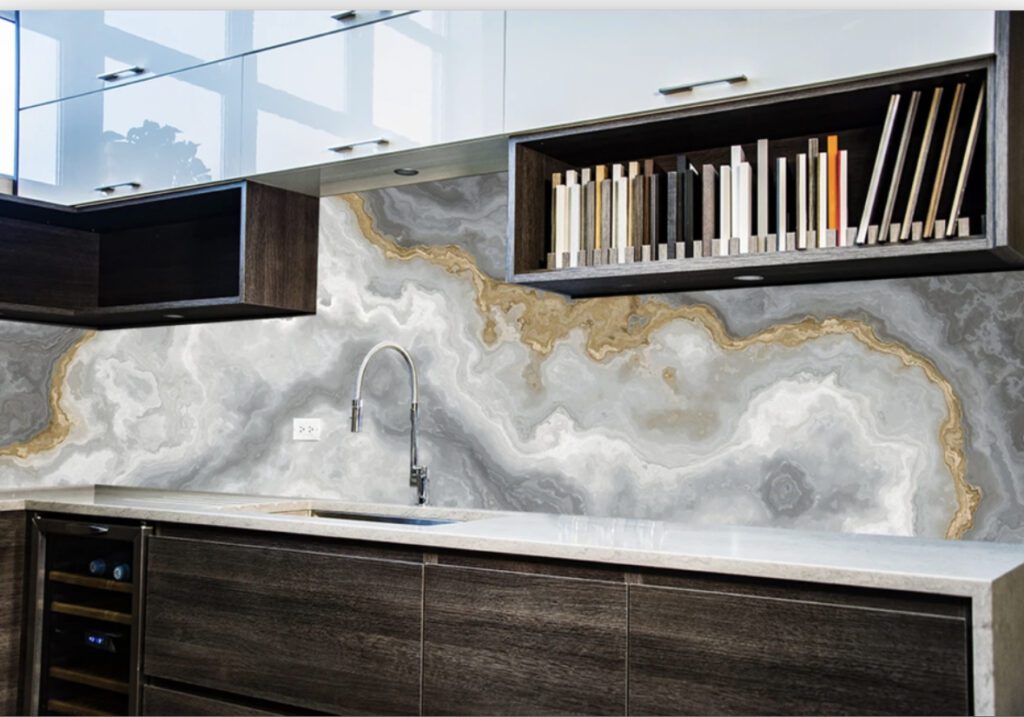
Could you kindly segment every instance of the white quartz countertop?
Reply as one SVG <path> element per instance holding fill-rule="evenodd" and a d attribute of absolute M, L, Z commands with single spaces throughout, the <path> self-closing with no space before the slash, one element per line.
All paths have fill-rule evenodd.
<path fill-rule="evenodd" d="M 0 511 L 24 510 L 288 533 L 420 546 L 616 564 L 640 567 L 695 571 L 976 597 L 987 593 L 995 581 L 1024 568 L 1024 545 L 847 534 L 730 526 L 695 526 L 661 521 L 388 505 L 242 495 L 96 486 L 83 488 L 0 491 Z M 450 524 L 422 526 L 320 518 L 301 514 L 311 509 L 394 514 L 461 520 Z"/>

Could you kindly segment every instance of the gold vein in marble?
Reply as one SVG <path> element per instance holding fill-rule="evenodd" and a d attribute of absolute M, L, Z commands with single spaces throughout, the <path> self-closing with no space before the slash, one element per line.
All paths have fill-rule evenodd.
<path fill-rule="evenodd" d="M 72 423 L 62 404 L 68 370 L 75 356 L 81 347 L 95 335 L 96 331 L 87 331 L 56 361 L 52 372 L 48 400 L 49 423 L 41 431 L 24 441 L 0 446 L 0 457 L 14 457 L 22 459 L 54 449 L 62 443 L 69 435 Z"/>
<path fill-rule="evenodd" d="M 897 358 L 906 367 L 919 369 L 943 394 L 947 410 L 938 437 L 955 489 L 957 508 L 947 527 L 946 538 L 960 539 L 973 527 L 974 515 L 982 496 L 981 490 L 967 481 L 961 403 L 953 387 L 929 358 L 899 342 L 881 339 L 870 325 L 858 320 L 832 317 L 823 319 L 809 317 L 797 322 L 777 324 L 745 337 L 732 336 L 716 311 L 708 305 L 674 306 L 653 298 L 634 295 L 571 300 L 566 297 L 499 281 L 482 273 L 472 255 L 456 245 L 428 245 L 402 246 L 378 232 L 361 196 L 350 193 L 342 197 L 353 210 L 363 235 L 389 259 L 405 261 L 421 259 L 472 281 L 477 307 L 486 320 L 482 338 L 490 346 L 497 341 L 496 311 L 508 316 L 514 315 L 522 342 L 542 357 L 550 353 L 556 342 L 575 329 L 585 330 L 587 354 L 596 361 L 647 345 L 652 335 L 665 325 L 678 320 L 687 320 L 702 326 L 722 350 L 741 351 L 757 344 L 777 344 L 791 349 L 824 336 L 849 335 L 872 351 Z"/>

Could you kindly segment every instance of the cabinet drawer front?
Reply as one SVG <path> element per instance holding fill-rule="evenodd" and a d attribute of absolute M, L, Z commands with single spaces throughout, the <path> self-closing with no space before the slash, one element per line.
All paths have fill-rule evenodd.
<path fill-rule="evenodd" d="M 347 29 L 389 18 L 396 13 L 382 10 L 361 10 L 342 15 L 338 11 L 200 10 L 181 10 L 33 11 L 21 12 L 20 106 L 26 107 L 120 86 L 158 75 L 175 72 L 304 38 Z M 117 73 L 104 79 L 100 75 Z"/>
<path fill-rule="evenodd" d="M 249 55 L 245 59 L 244 158 L 246 173 L 259 173 L 379 155 L 407 149 L 493 135 L 501 132 L 504 15 L 496 11 L 425 11 Z"/>
<path fill-rule="evenodd" d="M 164 538 L 151 540 L 148 572 L 145 671 L 149 675 L 316 710 L 340 713 L 367 712 L 382 714 L 413 713 L 418 710 L 422 565 Z"/>
<path fill-rule="evenodd" d="M 143 690 L 143 715 L 152 715 L 168 717 L 208 716 L 213 717 L 245 717 L 251 715 L 273 715 L 277 713 L 245 706 L 235 703 L 165 688 L 148 685 Z"/>
<path fill-rule="evenodd" d="M 968 625 L 963 618 L 753 596 L 634 586 L 630 593 L 630 712 L 638 714 L 964 714 L 970 712 Z"/>
<path fill-rule="evenodd" d="M 491 570 L 427 566 L 425 583 L 423 711 L 428 714 L 622 714 L 625 707 L 626 588 L 623 584 Z"/>
<path fill-rule="evenodd" d="M 852 11 L 742 11 L 508 11 L 505 131 L 518 131 L 767 91 L 994 52 L 994 13 L 989 11 Z M 711 84 L 664 96 L 659 89 L 736 77 L 747 76 L 747 82 Z M 547 82 L 546 78 L 567 72 L 571 58 L 587 57 L 585 62 L 572 62 L 571 80 Z"/>
<path fill-rule="evenodd" d="M 20 195 L 68 204 L 73 204 L 185 186 L 237 176 L 240 140 L 231 123 L 237 118 L 241 101 L 241 57 L 110 90 L 20 111 Z M 109 191 L 98 191 L 103 187 L 114 187 Z"/>

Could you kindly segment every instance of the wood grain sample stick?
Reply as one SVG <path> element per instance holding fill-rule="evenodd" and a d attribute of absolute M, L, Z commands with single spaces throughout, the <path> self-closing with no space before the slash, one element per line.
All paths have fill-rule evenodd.
<path fill-rule="evenodd" d="M 915 91 L 911 94 L 904 123 L 902 135 L 898 147 L 888 195 L 884 209 L 877 239 L 878 243 L 884 243 L 889 241 L 890 225 L 900 184 L 903 169 L 908 151 L 913 126 L 921 96 L 921 91 Z"/>
<path fill-rule="evenodd" d="M 690 164 L 687 157 L 682 154 L 681 159 L 681 167 L 676 166 L 680 174 L 680 181 L 682 193 L 682 239 L 685 248 L 684 255 L 691 258 L 694 252 L 695 194 L 698 177 L 696 168 Z"/>
<path fill-rule="evenodd" d="M 946 237 L 953 236 L 962 206 L 968 176 L 980 129 L 980 123 L 983 112 L 986 89 L 984 81 L 979 89 L 978 96 L 970 128 L 955 192 L 946 232 Z"/>
<path fill-rule="evenodd" d="M 757 236 L 766 238 L 770 232 L 769 225 L 769 181 L 770 173 L 769 144 L 767 139 L 759 139 L 757 143 L 757 163 L 756 167 L 757 175 L 756 183 L 757 201 Z"/>
<path fill-rule="evenodd" d="M 679 217 L 682 211 L 681 186 L 678 170 L 670 170 L 666 175 L 666 217 L 667 259 L 677 259 L 676 244 L 682 241 L 682 223 Z"/>
<path fill-rule="evenodd" d="M 956 85 L 941 149 L 930 201 L 925 221 L 923 237 L 927 239 L 932 238 L 943 186 L 949 162 L 955 132 L 966 84 L 961 82 Z"/>
<path fill-rule="evenodd" d="M 796 246 L 798 250 L 807 250 L 807 240 L 808 184 L 807 180 L 808 170 L 806 153 L 797 154 L 795 185 L 796 189 L 796 212 L 795 216 Z"/>
<path fill-rule="evenodd" d="M 607 178 L 607 167 L 604 165 L 597 165 L 594 169 L 595 195 L 595 208 L 594 213 L 595 221 L 594 248 L 596 252 L 602 249 L 607 236 L 604 232 L 604 228 L 602 220 L 604 206 L 601 188 L 605 179 Z"/>
<path fill-rule="evenodd" d="M 715 210 L 716 202 L 715 189 L 717 181 L 717 172 L 714 166 L 709 164 L 703 164 L 702 170 L 702 256 L 711 256 L 713 243 L 715 236 Z"/>
<path fill-rule="evenodd" d="M 899 236 L 900 241 L 906 241 L 911 239 L 911 228 L 922 183 L 929 152 L 943 92 L 943 88 L 941 86 L 934 89 L 914 172 Z"/>
<path fill-rule="evenodd" d="M 848 150 L 840 150 L 838 157 L 838 214 L 837 237 L 837 247 L 844 247 L 849 245 L 848 238 L 849 217 L 848 210 Z"/>
<path fill-rule="evenodd" d="M 855 241 L 859 245 L 866 244 L 869 226 L 888 148 L 893 131 L 899 105 L 900 95 L 893 94 L 890 100 L 879 144 L 863 210 Z"/>
<path fill-rule="evenodd" d="M 838 229 L 838 215 L 839 161 L 838 135 L 828 135 L 826 142 L 827 150 L 826 154 L 828 165 L 828 218 L 827 229 Z"/>
<path fill-rule="evenodd" d="M 785 251 L 787 246 L 787 194 L 786 190 L 787 174 L 787 161 L 785 157 L 778 157 L 776 162 L 776 251 Z"/>
<path fill-rule="evenodd" d="M 808 142 L 807 165 L 807 182 L 808 186 L 807 195 L 808 212 L 807 213 L 807 224 L 808 232 L 815 230 L 818 210 L 817 202 L 818 194 L 818 173 L 819 141 L 817 138 L 810 138 Z"/>
<path fill-rule="evenodd" d="M 732 194 L 733 185 L 731 174 L 731 169 L 729 165 L 724 165 L 720 167 L 719 178 L 719 200 L 720 256 L 727 256 L 729 252 L 729 244 L 733 233 L 732 224 L 733 205 Z"/>
<path fill-rule="evenodd" d="M 827 153 L 820 153 L 818 159 L 818 165 L 817 169 L 818 175 L 817 189 L 818 193 L 817 202 L 816 234 L 817 248 L 827 248 L 828 244 L 828 176 L 829 170 Z"/>

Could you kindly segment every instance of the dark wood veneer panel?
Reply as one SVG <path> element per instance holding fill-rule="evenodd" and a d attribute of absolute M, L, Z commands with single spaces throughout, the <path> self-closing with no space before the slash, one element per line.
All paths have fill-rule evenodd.
<path fill-rule="evenodd" d="M 839 605 L 639 586 L 630 590 L 630 712 L 637 714 L 966 714 L 971 712 L 968 625 L 964 619 L 850 607 Z"/>
<path fill-rule="evenodd" d="M 0 195 L 0 312 L 2 318 L 104 328 L 315 314 L 319 199 L 245 181 L 123 200 L 76 209 Z"/>
<path fill-rule="evenodd" d="M 47 225 L 19 219 L 2 218 L 8 207 L 0 206 L 0 303 L 29 304 L 42 308 L 77 309 L 89 306 L 94 302 L 97 284 L 98 241 L 95 235 L 77 229 Z"/>
<path fill-rule="evenodd" d="M 427 565 L 424 594 L 423 710 L 425 714 L 623 714 L 625 710 L 626 621 L 626 586 L 611 583 L 510 572 Z"/>
<path fill-rule="evenodd" d="M 212 217 L 114 231 L 101 235 L 100 243 L 98 307 L 103 307 L 239 296 L 240 255 L 239 238 L 241 227 L 238 214 L 226 214 Z"/>
<path fill-rule="evenodd" d="M 21 665 L 23 602 L 26 541 L 26 517 L 23 511 L 0 513 L 0 714 L 9 715 L 20 714 L 19 697 L 19 687 L 21 679 Z"/>
<path fill-rule="evenodd" d="M 613 582 L 624 583 L 626 569 L 621 566 L 571 562 L 564 560 L 528 557 L 510 555 L 457 552 L 442 552 L 437 555 L 437 563 L 441 565 L 494 570 Z"/>
<path fill-rule="evenodd" d="M 145 669 L 148 675 L 281 703 L 341 714 L 409 714 L 418 712 L 419 696 L 422 565 L 164 538 L 150 540 Z"/>
<path fill-rule="evenodd" d="M 319 200 L 313 197 L 259 184 L 249 183 L 246 188 L 245 205 L 246 222 L 244 299 L 248 303 L 271 307 L 280 307 L 307 313 L 315 313 L 317 274 Z"/>
<path fill-rule="evenodd" d="M 283 533 L 276 533 L 229 529 L 214 529 L 184 525 L 162 525 L 157 528 L 157 536 L 176 539 L 196 540 L 227 545 L 318 553 L 348 557 L 407 562 L 419 565 L 423 562 L 423 549 L 415 546 L 393 545 Z"/>
<path fill-rule="evenodd" d="M 226 717 L 245 717 L 251 715 L 274 715 L 279 713 L 250 707 L 232 702 L 151 685 L 146 685 L 143 692 L 143 715 L 151 715 L 165 717 L 189 717 L 193 716 Z"/>

